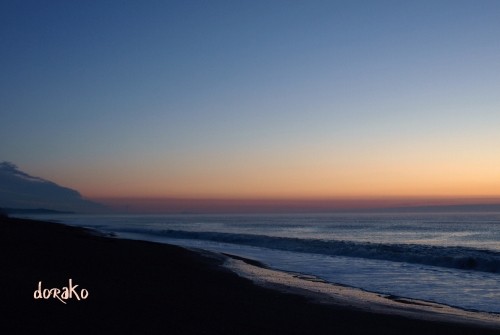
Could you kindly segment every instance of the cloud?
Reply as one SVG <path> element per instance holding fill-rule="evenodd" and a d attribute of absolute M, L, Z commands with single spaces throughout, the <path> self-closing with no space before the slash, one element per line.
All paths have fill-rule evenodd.
<path fill-rule="evenodd" d="M 19 208 L 26 209 L 41 208 L 53 210 L 68 211 L 83 213 L 92 212 L 99 212 L 104 211 L 105 207 L 97 203 L 84 199 L 78 191 L 69 188 L 63 187 L 53 182 L 37 177 L 32 176 L 20 170 L 15 164 L 8 162 L 0 162 L 0 207 L 9 208 Z"/>

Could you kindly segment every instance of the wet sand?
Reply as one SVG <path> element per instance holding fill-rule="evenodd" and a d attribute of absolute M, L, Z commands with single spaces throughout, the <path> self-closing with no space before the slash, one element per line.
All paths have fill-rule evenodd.
<path fill-rule="evenodd" d="M 174 246 L 147 242 L 117 239 L 96 235 L 88 230 L 51 223 L 27 220 L 0 218 L 0 257 L 2 269 L 0 284 L 0 334 L 62 333 L 67 334 L 301 334 L 500 334 L 500 329 L 489 328 L 478 325 L 434 320 L 423 320 L 413 317 L 360 308 L 355 304 L 343 304 L 319 303 L 310 296 L 299 295 L 294 289 L 287 293 L 268 287 L 261 287 L 225 268 L 226 258 L 207 253 L 199 253 Z M 34 294 L 40 280 L 43 288 L 67 288 L 70 277 L 77 293 L 86 288 L 88 295 L 87 299 L 77 300 L 74 296 L 63 303 L 56 298 L 34 299 Z"/>

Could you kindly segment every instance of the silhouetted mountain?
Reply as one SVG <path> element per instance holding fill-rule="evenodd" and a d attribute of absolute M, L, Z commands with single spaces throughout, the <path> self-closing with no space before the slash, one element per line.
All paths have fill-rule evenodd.
<path fill-rule="evenodd" d="M 60 186 L 55 183 L 38 177 L 34 177 L 18 169 L 17 165 L 7 162 L 2 162 L 0 165 L 0 207 L 6 208 L 27 209 L 41 208 L 49 210 L 84 213 L 93 212 L 101 212 L 106 209 L 103 205 L 84 199 L 78 191 L 72 189 Z"/>

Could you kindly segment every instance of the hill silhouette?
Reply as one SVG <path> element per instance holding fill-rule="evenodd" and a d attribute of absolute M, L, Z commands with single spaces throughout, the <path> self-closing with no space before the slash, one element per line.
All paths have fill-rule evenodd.
<path fill-rule="evenodd" d="M 53 182 L 37 177 L 32 176 L 20 170 L 15 164 L 8 162 L 0 162 L 0 207 L 6 208 L 27 209 L 40 208 L 57 211 L 77 212 L 81 213 L 100 212 L 105 210 L 104 206 L 95 202 L 85 199 L 82 196 L 78 191 L 65 187 L 59 185 Z"/>

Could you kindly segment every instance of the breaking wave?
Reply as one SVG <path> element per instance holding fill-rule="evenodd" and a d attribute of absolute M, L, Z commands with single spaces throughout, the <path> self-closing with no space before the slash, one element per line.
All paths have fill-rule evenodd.
<path fill-rule="evenodd" d="M 500 273 L 500 252 L 460 247 L 450 247 L 408 244 L 387 244 L 333 240 L 305 239 L 248 234 L 240 234 L 216 232 L 199 232 L 174 230 L 149 231 L 130 229 L 126 232 L 145 233 L 164 236 L 169 238 L 201 240 L 259 247 L 279 250 L 335 256 L 343 256 L 361 258 L 393 261 L 442 267 L 494 273 Z"/>

